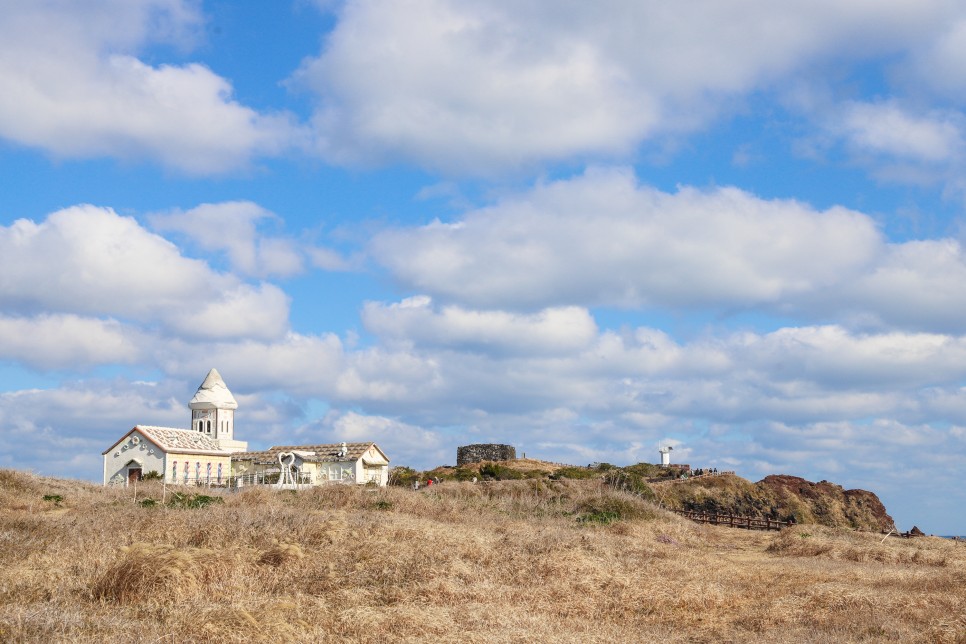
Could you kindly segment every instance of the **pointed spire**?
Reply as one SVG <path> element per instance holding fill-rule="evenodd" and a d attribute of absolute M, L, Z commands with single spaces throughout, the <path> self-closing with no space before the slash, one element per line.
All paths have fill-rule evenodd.
<path fill-rule="evenodd" d="M 237 403 L 221 376 L 216 369 L 212 368 L 189 403 L 190 409 L 237 409 Z"/>

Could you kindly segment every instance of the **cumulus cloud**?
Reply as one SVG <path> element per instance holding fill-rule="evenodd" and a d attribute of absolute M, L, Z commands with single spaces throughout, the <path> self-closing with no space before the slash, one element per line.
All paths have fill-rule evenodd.
<path fill-rule="evenodd" d="M 130 364 L 145 358 L 143 335 L 132 328 L 126 328 L 116 321 L 88 318 L 67 314 L 57 314 L 32 317 L 14 317 L 0 316 L 0 359 L 13 360 L 33 368 L 46 369 L 70 368 L 75 369 L 102 364 Z"/>
<path fill-rule="evenodd" d="M 283 390 L 293 395 L 326 397 L 332 394 L 337 380 L 345 368 L 346 360 L 342 343 L 335 334 L 307 335 L 289 332 L 282 337 L 271 340 L 247 339 L 224 342 L 170 342 L 158 358 L 166 372 L 190 379 L 216 365 L 222 374 L 232 374 L 232 387 L 239 386 L 244 389 Z"/>
<path fill-rule="evenodd" d="M 452 223 L 436 221 L 420 227 L 389 229 L 377 235 L 370 244 L 370 257 L 386 267 L 402 286 L 446 302 L 480 308 L 539 310 L 547 307 L 612 306 L 636 309 L 705 310 L 726 314 L 750 309 L 793 316 L 806 321 L 837 319 L 857 328 L 889 328 L 958 334 L 966 331 L 966 255 L 959 241 L 949 238 L 888 243 L 871 216 L 839 207 L 820 211 L 796 200 L 767 200 L 735 188 L 696 189 L 685 186 L 670 194 L 638 183 L 631 170 L 592 168 L 581 176 L 538 185 L 531 190 L 505 197 L 493 206 L 467 212 Z M 410 306 L 398 321 L 415 319 L 421 309 Z M 377 309 L 369 307 L 366 318 L 378 323 Z"/>
<path fill-rule="evenodd" d="M 902 328 L 954 333 L 962 333 L 966 328 L 966 258 L 961 241 L 950 239 L 912 241 L 890 245 L 880 261 L 868 271 L 852 280 L 845 280 L 829 292 L 809 298 L 820 310 L 841 312 L 854 319 L 856 324 L 896 326 Z"/>
<path fill-rule="evenodd" d="M 836 53 L 850 61 L 919 45 L 941 32 L 958 9 L 946 0 L 891 2 L 887 8 L 876 2 L 745 2 L 740 9 L 710 0 L 692 0 L 684 4 L 612 0 L 601 5 L 483 2 L 469 4 L 448 0 L 413 0 L 403 3 L 380 0 L 352 0 L 339 7 L 337 23 L 318 58 L 307 60 L 295 78 L 319 93 L 315 125 L 320 153 L 333 160 L 352 163 L 402 158 L 450 172 L 494 172 L 537 162 L 587 156 L 626 154 L 644 140 L 669 131 L 687 129 L 706 122 L 726 99 L 760 87 Z"/>
<path fill-rule="evenodd" d="M 227 256 L 233 271 L 246 275 L 261 277 L 294 275 L 302 270 L 303 260 L 296 243 L 290 239 L 260 235 L 256 224 L 265 220 L 280 222 L 280 218 L 257 204 L 247 201 L 237 201 L 212 204 L 204 204 L 188 210 L 152 215 L 149 219 L 153 228 L 159 231 L 173 231 L 184 235 L 200 248 L 207 251 L 224 252 Z"/>
<path fill-rule="evenodd" d="M 490 353 L 496 352 L 565 354 L 586 347 L 595 339 L 597 332 L 596 323 L 586 309 L 579 307 L 563 307 L 547 309 L 535 314 L 515 314 L 502 311 L 478 311 L 456 306 L 434 307 L 430 297 L 421 296 L 407 299 L 397 304 L 366 303 L 362 312 L 363 322 L 369 330 L 384 340 L 400 340 L 417 343 L 422 346 L 447 346 L 471 351 L 484 350 Z"/>
<path fill-rule="evenodd" d="M 139 423 L 175 426 L 186 425 L 190 418 L 183 402 L 178 401 L 186 395 L 169 381 L 156 384 L 119 381 L 90 380 L 85 382 L 74 382 L 50 389 L 27 389 L 0 393 L 0 424 L 4 429 L 0 434 L 0 466 L 21 469 L 36 469 L 52 475 L 69 476 L 98 480 L 102 469 L 100 454 L 123 432 Z"/>
<path fill-rule="evenodd" d="M 963 142 L 962 128 L 964 120 L 960 113 L 951 111 L 930 113 L 921 115 L 911 113 L 893 101 L 876 103 L 851 102 L 843 106 L 839 127 L 842 135 L 857 152 L 866 152 L 930 163 L 953 161 L 962 154 Z"/>
<path fill-rule="evenodd" d="M 622 306 L 739 307 L 779 302 L 795 294 L 812 291 L 859 273 L 882 252 L 883 241 L 870 217 L 838 207 L 820 212 L 796 201 L 764 200 L 732 187 L 703 191 L 684 187 L 672 195 L 638 184 L 631 170 L 593 168 L 580 177 L 536 186 L 531 192 L 506 198 L 493 207 L 470 212 L 454 223 L 435 222 L 421 228 L 389 230 L 374 238 L 372 255 L 408 287 L 446 298 L 483 306 L 538 307 L 569 304 Z"/>
<path fill-rule="evenodd" d="M 297 128 L 288 115 L 260 113 L 233 100 L 231 83 L 201 64 L 151 66 L 136 57 L 149 43 L 164 42 L 187 48 L 195 39 L 202 20 L 196 3 L 185 0 L 114 0 L 87 5 L 46 1 L 28 3 L 2 2 L 4 19 L 0 25 L 0 137 L 23 145 L 40 148 L 59 158 L 85 158 L 108 156 L 131 160 L 149 157 L 171 168 L 194 174 L 218 173 L 245 166 L 255 156 L 277 154 L 291 144 Z"/>
<path fill-rule="evenodd" d="M 133 218 L 118 216 L 113 210 L 91 206 L 77 206 L 53 213 L 40 223 L 22 219 L 0 229 L 0 254 L 5 258 L 0 267 L 0 300 L 7 311 L 25 314 L 48 313 L 72 313 L 90 316 L 109 316 L 163 326 L 189 336 L 212 337 L 274 337 L 287 329 L 288 299 L 281 290 L 271 284 L 250 285 L 231 275 L 214 272 L 205 262 L 184 257 L 173 244 L 141 227 Z"/>

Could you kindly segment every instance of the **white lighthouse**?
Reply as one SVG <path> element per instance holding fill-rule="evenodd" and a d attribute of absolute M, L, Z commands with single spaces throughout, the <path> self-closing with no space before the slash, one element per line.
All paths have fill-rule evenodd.
<path fill-rule="evenodd" d="M 667 468 L 670 464 L 670 453 L 674 448 L 670 446 L 666 446 L 661 448 L 660 448 L 659 452 L 661 456 L 661 466 Z"/>

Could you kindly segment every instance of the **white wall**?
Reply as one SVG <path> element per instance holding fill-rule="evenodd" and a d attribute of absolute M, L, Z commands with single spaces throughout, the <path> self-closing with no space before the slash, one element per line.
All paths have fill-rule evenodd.
<path fill-rule="evenodd" d="M 165 463 L 165 454 L 139 432 L 134 431 L 108 453 L 104 455 L 104 484 L 107 485 L 113 481 L 126 485 L 127 479 L 128 464 L 133 460 L 140 463 L 143 475 L 153 471 L 164 473 Z"/>

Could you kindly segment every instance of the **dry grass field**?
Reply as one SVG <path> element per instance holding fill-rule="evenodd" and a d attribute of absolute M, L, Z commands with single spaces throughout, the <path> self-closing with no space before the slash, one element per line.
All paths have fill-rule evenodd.
<path fill-rule="evenodd" d="M 297 493 L 256 490 L 224 495 L 224 501 L 198 509 L 135 505 L 132 492 L 0 470 L 0 642 L 232 642 L 236 641 L 357 642 L 966 642 L 966 544 L 935 538 L 904 540 L 804 524 L 779 533 L 754 533 L 689 523 L 634 497 L 604 489 L 598 481 L 512 481 L 482 484 L 448 482 L 425 490 L 334 487 Z M 141 485 L 138 497 L 161 498 L 161 488 Z"/>

